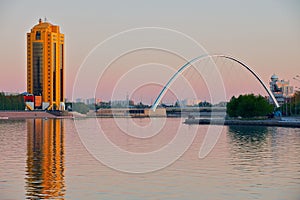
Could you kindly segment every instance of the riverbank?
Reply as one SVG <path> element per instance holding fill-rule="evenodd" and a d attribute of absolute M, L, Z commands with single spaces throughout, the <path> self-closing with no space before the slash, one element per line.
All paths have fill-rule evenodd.
<path fill-rule="evenodd" d="M 50 112 L 42 111 L 0 111 L 0 119 L 27 119 L 44 118 L 72 118 L 72 115 L 66 115 L 62 116 L 49 113 Z"/>
<path fill-rule="evenodd" d="M 225 119 L 186 119 L 184 123 L 187 124 L 191 125 L 193 124 L 197 124 L 202 125 L 200 124 L 206 125 L 204 124 L 219 125 L 230 125 L 249 126 L 268 126 L 287 127 L 291 127 L 300 128 L 300 120 L 299 120 L 292 118 L 282 118 L 284 119 L 277 120 L 277 119 L 257 120 L 249 120 L 229 119 L 231 120 Z"/>
<path fill-rule="evenodd" d="M 284 118 L 278 119 L 252 120 L 232 119 L 214 118 L 211 119 L 207 118 L 190 118 L 186 119 L 184 123 L 191 125 L 193 124 L 204 125 L 212 124 L 210 125 L 228 125 L 251 126 L 268 126 L 287 127 L 291 127 L 300 128 L 300 118 L 282 117 Z M 94 115 L 85 115 L 75 112 L 69 112 L 64 115 L 60 115 L 54 114 L 44 111 L 0 111 L 0 120 L 17 119 L 33 119 L 37 118 L 48 119 L 78 118 L 95 117 L 102 117 Z M 173 117 L 168 116 L 169 119 Z M 112 117 L 106 117 L 107 118 L 114 118 Z M 132 117 L 131 115 L 126 117 Z"/>

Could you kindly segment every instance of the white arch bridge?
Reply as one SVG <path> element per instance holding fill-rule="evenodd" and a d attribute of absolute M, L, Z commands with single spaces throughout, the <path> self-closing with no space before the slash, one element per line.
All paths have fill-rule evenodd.
<path fill-rule="evenodd" d="M 200 60 L 206 59 L 209 58 L 222 58 L 230 60 L 235 62 L 239 64 L 239 66 L 246 68 L 259 82 L 269 95 L 277 108 L 279 107 L 279 105 L 276 99 L 273 94 L 270 90 L 266 85 L 255 71 L 245 64 L 237 59 L 233 57 L 224 55 L 211 55 L 207 54 L 209 55 L 202 55 L 195 58 L 191 60 L 178 69 L 178 70 L 170 79 L 166 84 L 154 102 L 151 108 L 154 112 L 155 111 L 158 105 L 170 86 L 176 79 L 185 69 L 190 67 L 194 63 Z"/>

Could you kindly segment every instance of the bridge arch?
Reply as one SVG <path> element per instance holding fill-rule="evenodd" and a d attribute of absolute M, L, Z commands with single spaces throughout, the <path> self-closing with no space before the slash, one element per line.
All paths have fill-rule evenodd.
<path fill-rule="evenodd" d="M 167 91 L 167 90 L 170 86 L 176 79 L 180 74 L 183 71 L 187 68 L 191 66 L 191 64 L 195 62 L 203 59 L 210 58 L 218 57 L 228 59 L 233 61 L 237 63 L 241 66 L 245 68 L 256 78 L 266 91 L 269 95 L 277 108 L 279 107 L 279 105 L 276 99 L 273 94 L 270 90 L 265 84 L 262 80 L 257 73 L 248 66 L 242 62 L 235 58 L 230 56 L 222 55 L 201 55 L 191 60 L 178 69 L 178 70 L 170 79 L 166 84 L 154 102 L 151 108 L 154 112 L 155 111 L 159 103 L 164 95 Z"/>

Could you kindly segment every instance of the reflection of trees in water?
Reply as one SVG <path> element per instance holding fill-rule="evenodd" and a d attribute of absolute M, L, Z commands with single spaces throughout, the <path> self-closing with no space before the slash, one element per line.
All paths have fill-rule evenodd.
<path fill-rule="evenodd" d="M 229 126 L 229 135 L 231 136 L 232 140 L 237 141 L 244 143 L 258 143 L 263 142 L 266 138 L 268 131 L 267 127 L 263 126 Z"/>
<path fill-rule="evenodd" d="M 231 148 L 230 146 L 231 155 L 232 159 L 231 160 L 232 164 L 238 167 L 237 169 L 250 170 L 248 169 L 256 166 L 260 166 L 263 167 L 264 163 L 266 160 L 270 152 L 270 144 L 269 137 L 270 135 L 267 127 L 261 126 L 230 126 L 228 131 L 228 135 L 230 139 Z"/>
<path fill-rule="evenodd" d="M 27 147 L 26 190 L 26 194 L 27 198 L 32 199 L 38 199 L 42 198 L 49 199 L 62 199 L 65 193 L 64 172 L 64 131 L 63 120 L 51 120 L 36 119 L 32 120 L 27 120 Z"/>

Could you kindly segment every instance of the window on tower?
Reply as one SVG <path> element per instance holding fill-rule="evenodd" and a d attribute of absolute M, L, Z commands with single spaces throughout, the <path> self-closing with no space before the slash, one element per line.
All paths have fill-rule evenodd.
<path fill-rule="evenodd" d="M 36 40 L 41 40 L 41 32 L 40 31 L 36 31 Z"/>

